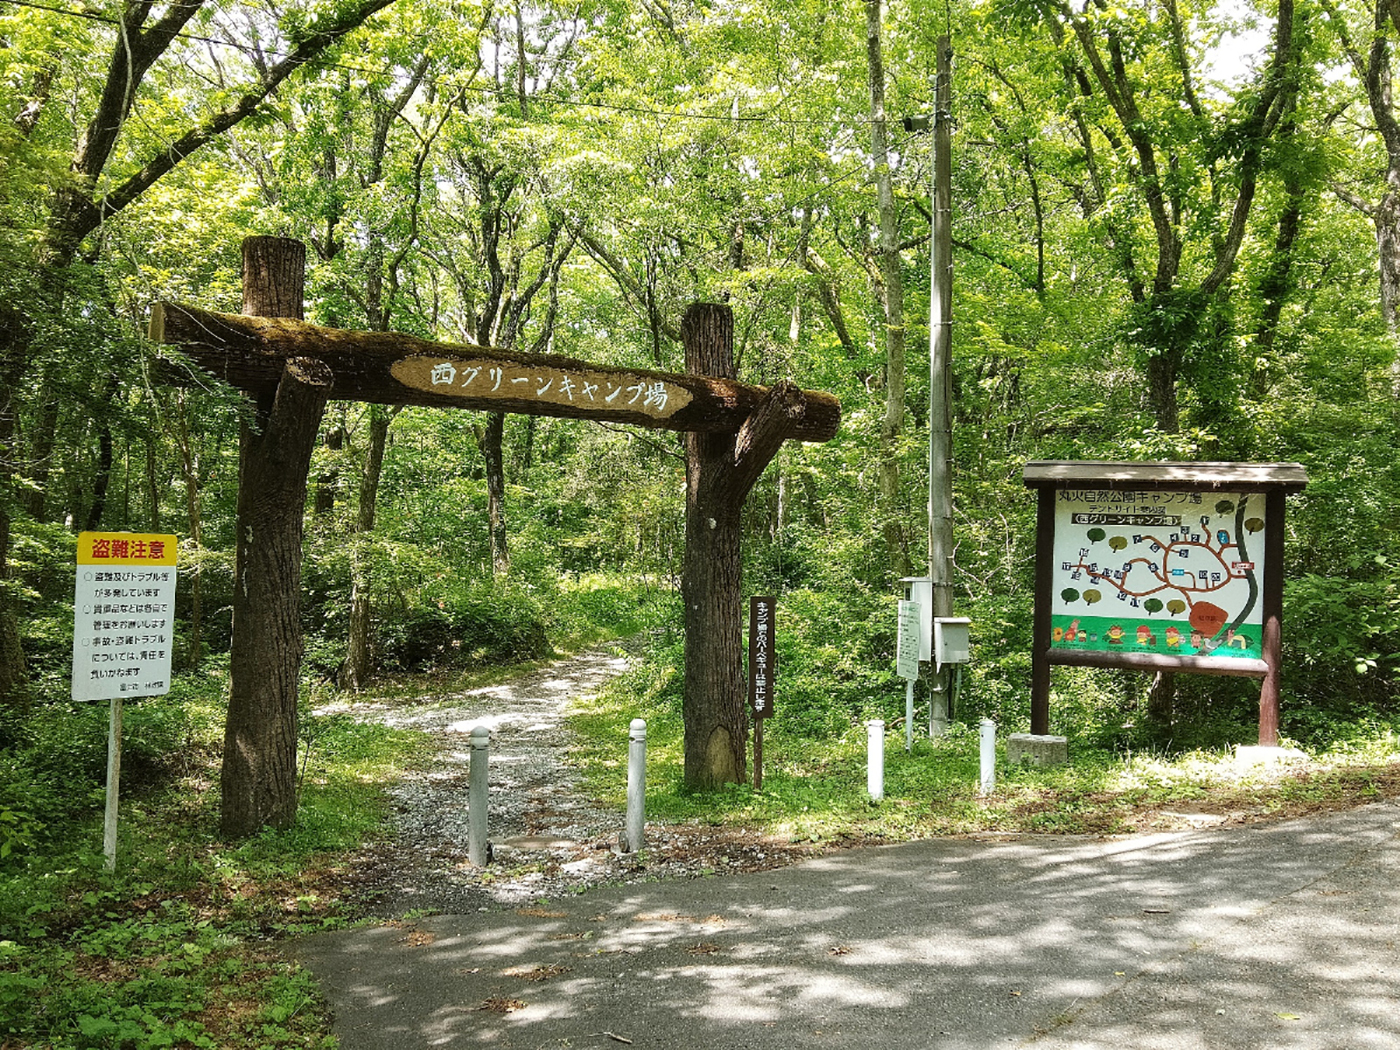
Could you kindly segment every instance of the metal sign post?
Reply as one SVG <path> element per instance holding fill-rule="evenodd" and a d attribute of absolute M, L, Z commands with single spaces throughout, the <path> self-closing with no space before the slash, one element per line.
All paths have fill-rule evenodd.
<path fill-rule="evenodd" d="M 122 703 L 120 696 L 109 700 L 110 710 L 108 744 L 108 762 L 104 818 L 103 847 L 107 870 L 115 870 L 121 757 Z"/>
<path fill-rule="evenodd" d="M 173 535 L 83 532 L 78 537 L 71 695 L 75 701 L 111 701 L 104 835 L 104 851 L 109 871 L 115 868 L 121 749 L 122 699 L 129 697 L 163 695 L 169 691 L 176 582 L 177 537 Z"/>

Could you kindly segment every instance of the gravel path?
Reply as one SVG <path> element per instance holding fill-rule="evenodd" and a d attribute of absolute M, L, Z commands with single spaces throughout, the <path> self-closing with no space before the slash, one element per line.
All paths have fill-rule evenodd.
<path fill-rule="evenodd" d="M 563 719 L 570 701 L 590 696 L 627 667 L 628 659 L 613 648 L 588 650 L 506 683 L 443 697 L 346 703 L 325 710 L 430 734 L 437 744 L 430 761 L 393 786 L 392 838 L 361 858 L 355 882 L 375 913 L 390 919 L 410 911 L 460 913 L 503 906 L 513 907 L 598 885 L 777 867 L 820 850 L 735 829 L 723 829 L 695 823 L 672 825 L 648 822 L 644 853 L 622 854 L 617 846 L 625 815 L 621 807 L 601 806 L 579 788 L 579 772 L 567 759 L 572 736 Z M 468 780 L 471 730 L 479 724 L 491 729 L 488 835 L 493 845 L 493 861 L 483 869 L 468 862 Z M 627 724 L 618 729 L 619 777 L 626 777 Z"/>

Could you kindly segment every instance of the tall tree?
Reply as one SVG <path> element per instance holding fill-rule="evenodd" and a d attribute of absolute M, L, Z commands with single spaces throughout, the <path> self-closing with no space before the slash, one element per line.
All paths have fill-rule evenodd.
<path fill-rule="evenodd" d="M 23 672 L 23 656 L 9 588 L 11 520 L 15 487 L 15 443 L 17 423 L 26 401 L 25 379 L 35 359 L 37 331 L 45 316 L 61 312 L 68 272 L 103 223 L 138 201 L 161 179 L 203 147 L 251 115 L 292 73 L 318 57 L 393 0 L 355 0 L 325 9 L 288 11 L 284 29 L 274 24 L 261 27 L 282 49 L 275 62 L 257 45 L 247 48 L 252 57 L 244 79 L 212 95 L 213 106 L 167 106 L 150 85 L 157 63 L 177 67 L 193 53 L 185 32 L 192 21 L 213 22 L 217 6 L 204 0 L 185 0 L 161 6 L 140 0 L 123 3 L 105 35 L 106 60 L 98 59 L 97 93 L 74 93 L 85 113 L 67 125 L 67 115 L 52 105 L 54 73 L 15 116 L 39 138 L 47 119 L 72 128 L 67 177 L 55 183 L 41 203 L 37 234 L 23 264 L 30 280 L 0 288 L 0 500 L 0 700 L 11 698 Z M 82 66 L 62 72 L 79 79 L 88 76 Z M 101 250 L 92 243 L 86 257 L 90 262 Z M 84 64 L 97 56 L 70 56 Z"/>
<path fill-rule="evenodd" d="M 1297 96 L 1301 53 L 1293 0 L 1280 0 L 1269 60 L 1255 85 L 1224 110 L 1201 93 L 1198 68 L 1202 47 L 1189 39 L 1190 25 L 1174 0 L 1135 13 L 1098 0 L 1081 9 L 1051 0 L 1034 0 L 1031 6 L 1061 52 L 1065 84 L 1076 98 L 1070 128 L 1084 172 L 1079 196 L 1086 214 L 1101 221 L 1104 241 L 1132 300 L 1125 333 L 1143 358 L 1147 404 L 1159 430 L 1173 434 L 1181 428 L 1180 380 L 1192 377 L 1196 395 L 1206 406 L 1226 395 L 1221 359 L 1228 354 L 1228 303 L 1234 274 L 1260 184 L 1268 174 L 1273 140 Z M 1125 183 L 1141 206 L 1151 235 L 1143 238 L 1107 200 L 1112 187 Z"/>
<path fill-rule="evenodd" d="M 899 516 L 899 442 L 904 420 L 906 384 L 904 298 L 899 226 L 888 152 L 888 132 L 885 108 L 885 74 L 881 32 L 882 0 L 866 0 L 867 50 L 872 141 L 871 152 L 878 197 L 879 237 L 879 279 L 877 288 L 884 315 L 885 370 L 885 407 L 880 432 L 879 486 L 881 499 L 883 527 L 893 575 L 899 577 L 910 575 L 910 565 L 905 534 Z"/>
<path fill-rule="evenodd" d="M 1384 173 L 1378 196 L 1335 184 L 1334 192 L 1369 217 L 1374 225 L 1379 261 L 1379 290 L 1381 315 L 1397 348 L 1391 372 L 1393 392 L 1400 398 L 1400 118 L 1393 96 L 1392 34 L 1400 34 L 1400 9 L 1385 0 L 1378 0 L 1363 9 L 1368 16 L 1370 44 L 1364 52 L 1356 42 L 1345 12 L 1335 3 L 1323 0 L 1330 27 L 1340 42 L 1365 94 L 1365 99 L 1384 148 Z"/>

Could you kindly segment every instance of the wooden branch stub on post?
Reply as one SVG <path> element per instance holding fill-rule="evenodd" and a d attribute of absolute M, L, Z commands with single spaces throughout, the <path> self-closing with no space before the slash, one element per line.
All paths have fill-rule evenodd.
<path fill-rule="evenodd" d="M 301 320 L 304 316 L 304 299 L 306 248 L 302 242 L 292 239 L 267 236 L 249 236 L 242 242 L 243 288 L 243 313 L 250 316 L 287 318 Z"/>
<path fill-rule="evenodd" d="M 657 429 L 733 434 L 763 405 L 770 389 L 735 382 L 732 370 L 677 373 L 600 366 L 567 357 L 509 352 L 493 348 L 433 342 L 397 333 L 340 331 L 289 319 L 222 314 L 164 302 L 154 307 L 150 328 L 152 340 L 180 346 L 204 370 L 263 399 L 280 381 L 283 363 L 290 356 L 316 357 L 329 364 L 335 376 L 329 399 L 507 412 L 620 422 Z M 803 390 L 804 411 L 785 428 L 783 438 L 823 443 L 835 435 L 840 421 L 840 402 L 829 394 Z"/>
<path fill-rule="evenodd" d="M 801 423 L 807 410 L 806 395 L 794 384 L 785 379 L 772 387 L 756 410 L 747 418 L 736 436 L 734 446 L 734 472 L 729 484 L 735 488 L 738 499 L 743 500 L 771 460 L 775 456 L 789 433 Z"/>

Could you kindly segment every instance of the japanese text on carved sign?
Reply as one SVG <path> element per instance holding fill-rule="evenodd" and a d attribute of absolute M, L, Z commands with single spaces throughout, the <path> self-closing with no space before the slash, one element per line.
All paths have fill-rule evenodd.
<path fill-rule="evenodd" d="M 1068 489 L 1056 491 L 1055 548 L 1055 590 L 1052 597 L 1052 649 L 1084 649 L 1102 652 L 1145 652 L 1171 656 L 1261 657 L 1264 495 L 1256 493 L 1214 493 L 1199 491 Z"/>
<path fill-rule="evenodd" d="M 527 365 L 481 357 L 447 359 L 416 355 L 396 361 L 389 370 L 396 380 L 411 388 L 454 397 L 495 400 L 525 400 L 597 411 L 628 410 L 664 420 L 690 403 L 693 395 L 686 388 L 652 376 L 549 366 Z"/>
<path fill-rule="evenodd" d="M 770 596 L 753 596 L 750 601 L 750 629 L 749 646 L 750 668 L 750 703 L 753 716 L 758 719 L 770 717 L 773 712 L 773 688 L 775 673 L 775 598 Z"/>
<path fill-rule="evenodd" d="M 161 695 L 169 692 L 176 580 L 177 536 L 163 535 L 84 532 L 79 535 L 75 592 L 75 623 L 72 668 L 72 698 L 78 701 Z"/>

